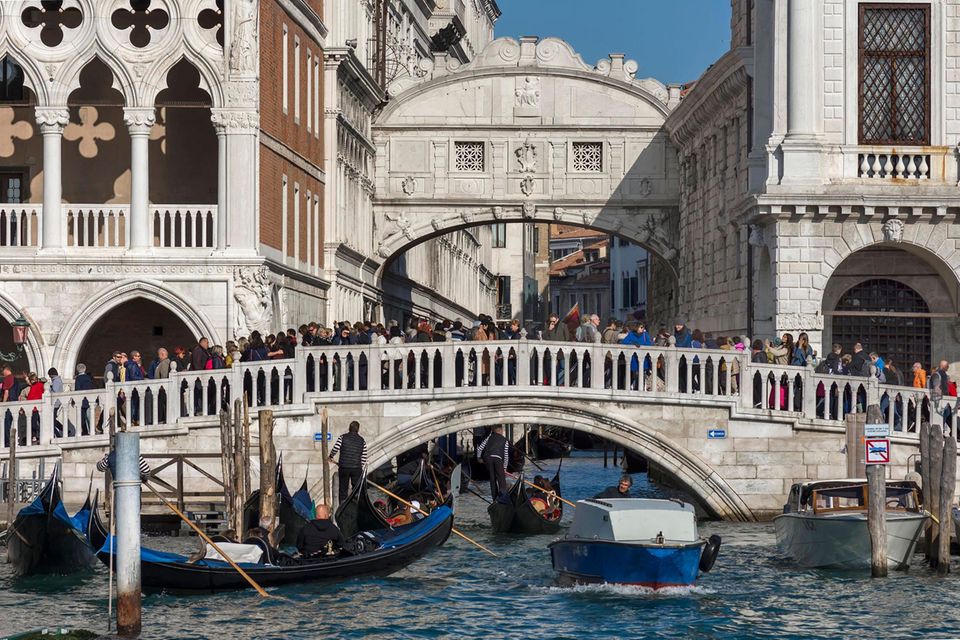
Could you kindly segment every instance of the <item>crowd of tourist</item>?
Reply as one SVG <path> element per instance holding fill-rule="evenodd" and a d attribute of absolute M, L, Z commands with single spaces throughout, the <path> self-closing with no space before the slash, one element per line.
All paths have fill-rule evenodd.
<path fill-rule="evenodd" d="M 611 318 L 604 327 L 596 314 L 570 319 L 551 314 L 542 328 L 527 334 L 518 320 L 498 323 L 482 314 L 476 322 L 414 320 L 404 328 L 397 322 L 336 322 L 330 328 L 313 322 L 265 336 L 256 331 L 223 345 L 210 345 L 205 337 L 191 347 L 158 348 L 154 357 L 147 363 L 139 350 L 115 351 L 104 367 L 102 381 L 126 382 L 168 378 L 172 372 L 226 369 L 236 363 L 292 358 L 298 346 L 346 345 L 394 345 L 408 343 L 534 339 L 545 341 L 617 344 L 638 347 L 670 347 L 723 351 L 748 355 L 752 363 L 777 365 L 812 366 L 823 375 L 876 377 L 880 383 L 929 389 L 936 399 L 957 395 L 956 385 L 949 377 L 946 360 L 928 373 L 921 362 L 914 362 L 908 371 L 857 343 L 847 352 L 842 344 L 834 344 L 824 358 L 817 356 L 806 333 L 751 340 L 744 336 L 717 336 L 690 328 L 679 319 L 672 327 L 662 325 L 652 332 L 643 321 L 624 322 Z M 690 368 L 680 367 L 679 382 L 680 392 L 717 389 L 721 393 L 737 393 L 740 382 L 740 358 L 723 358 L 713 381 L 714 370 L 705 368 L 701 375 L 701 358 L 694 356 Z M 9 365 L 3 367 L 0 382 L 0 402 L 41 400 L 45 391 L 62 392 L 65 384 L 56 369 L 49 369 L 46 379 L 28 371 L 16 376 Z M 662 390 L 665 384 L 662 361 L 631 359 L 628 373 L 624 362 L 615 365 L 608 356 L 604 366 L 604 385 Z M 508 356 L 495 355 L 496 360 L 507 359 L 506 367 L 494 367 L 488 355 L 466 361 L 458 356 L 455 379 L 458 385 L 490 384 L 493 375 L 496 383 L 516 384 L 516 358 L 512 350 Z M 763 381 L 754 380 L 754 406 L 787 409 L 790 396 L 799 411 L 803 391 L 798 387 L 788 394 L 790 382 L 784 377 L 780 382 L 779 400 L 773 384 L 765 394 Z M 430 375 L 428 362 L 407 362 L 394 361 L 393 385 L 425 386 Z M 567 369 L 561 355 L 554 364 L 547 355 L 540 370 L 531 371 L 533 384 L 563 384 Z M 260 382 L 244 390 L 262 403 L 264 395 L 292 395 L 292 373 L 288 372 L 284 381 Z M 366 360 L 354 364 L 348 355 L 346 379 L 341 381 L 337 358 L 334 384 L 354 388 L 354 372 L 358 373 L 358 389 L 366 388 Z M 73 387 L 76 391 L 95 389 L 96 381 L 86 364 L 77 364 Z M 129 418 L 134 425 L 139 423 L 141 402 L 130 403 Z M 819 413 L 825 413 L 826 392 L 822 385 L 817 390 Z M 585 360 L 580 370 L 587 385 L 592 364 Z M 388 389 L 390 364 L 383 362 L 383 386 Z M 32 436 L 39 437 L 38 417 L 34 411 Z M 195 413 L 202 413 L 200 393 L 195 397 Z M 312 367 L 308 374 L 308 391 L 315 385 Z M 81 430 L 86 434 L 91 426 L 86 419 Z M 324 378 L 318 381 L 324 390 L 328 381 Z M 435 383 L 439 383 L 439 370 L 434 370 Z M 5 416 L 6 432 L 12 418 Z M 557 370 L 551 382 L 550 372 Z"/>

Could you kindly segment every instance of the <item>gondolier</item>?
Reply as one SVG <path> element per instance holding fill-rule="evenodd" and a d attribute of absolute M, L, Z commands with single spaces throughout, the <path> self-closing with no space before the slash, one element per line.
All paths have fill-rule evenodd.
<path fill-rule="evenodd" d="M 105 472 L 109 469 L 112 476 L 116 476 L 116 457 L 115 450 L 110 450 L 103 456 L 96 466 L 97 471 L 101 472 Z M 145 481 L 149 477 L 151 470 L 148 464 L 141 455 L 139 459 L 140 480 Z"/>
<path fill-rule="evenodd" d="M 360 425 L 358 421 L 352 421 L 349 425 L 348 432 L 339 436 L 330 452 L 329 460 L 338 466 L 338 502 L 343 502 L 350 494 L 353 488 L 361 481 L 362 471 L 367 461 L 367 449 L 365 441 L 359 434 Z M 339 452 L 339 462 L 334 459 Z"/>
<path fill-rule="evenodd" d="M 485 464 L 489 473 L 492 500 L 496 501 L 499 496 L 507 493 L 506 478 L 505 474 L 509 460 L 509 441 L 503 436 L 503 426 L 495 426 L 487 437 L 480 445 L 477 450 L 477 458 Z"/>

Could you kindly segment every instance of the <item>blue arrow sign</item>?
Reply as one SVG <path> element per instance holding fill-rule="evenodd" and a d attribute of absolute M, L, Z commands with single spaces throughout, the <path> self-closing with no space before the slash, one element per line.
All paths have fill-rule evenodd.
<path fill-rule="evenodd" d="M 708 439 L 722 439 L 726 438 L 726 430 L 722 429 L 714 429 L 708 431 Z"/>
<path fill-rule="evenodd" d="M 321 433 L 315 433 L 314 436 L 314 441 L 317 442 L 322 442 L 323 440 L 323 434 Z M 330 441 L 332 440 L 332 433 L 327 432 L 327 440 Z"/>

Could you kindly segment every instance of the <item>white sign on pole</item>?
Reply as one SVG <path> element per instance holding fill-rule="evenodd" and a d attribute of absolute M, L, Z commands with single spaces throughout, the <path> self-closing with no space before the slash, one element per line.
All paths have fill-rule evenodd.
<path fill-rule="evenodd" d="M 889 439 L 865 439 L 865 461 L 867 465 L 876 464 L 889 464 L 890 460 L 890 443 Z"/>
<path fill-rule="evenodd" d="M 889 425 L 886 423 L 877 423 L 875 424 L 866 424 L 864 430 L 864 436 L 867 438 L 885 438 L 889 436 Z"/>

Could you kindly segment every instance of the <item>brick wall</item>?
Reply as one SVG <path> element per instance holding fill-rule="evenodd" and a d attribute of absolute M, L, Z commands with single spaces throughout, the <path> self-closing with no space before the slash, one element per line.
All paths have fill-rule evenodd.
<path fill-rule="evenodd" d="M 283 250 L 283 176 L 287 176 L 287 257 L 295 256 L 294 200 L 295 184 L 300 187 L 299 244 L 299 259 L 313 266 L 322 266 L 322 252 L 307 247 L 316 232 L 307 224 L 320 225 L 319 246 L 323 244 L 323 184 L 316 176 L 322 173 L 323 159 L 322 113 L 323 107 L 323 76 L 322 47 L 274 0 L 261 4 L 261 131 L 271 144 L 261 146 L 260 167 L 261 243 L 278 250 Z M 311 211 L 309 216 L 305 203 L 308 191 L 311 197 L 311 208 L 314 194 L 319 198 L 319 215 Z M 320 15 L 322 2 L 311 0 L 308 4 Z"/>

